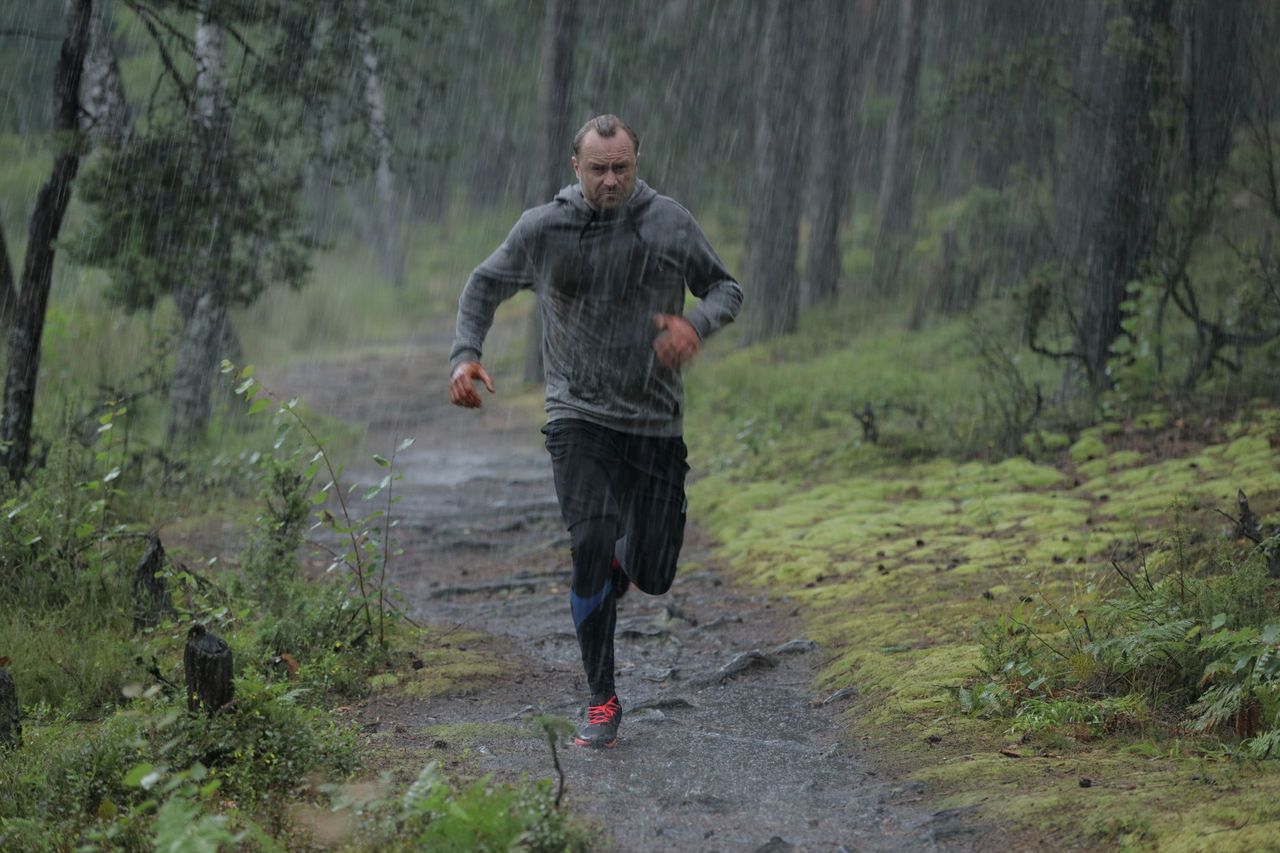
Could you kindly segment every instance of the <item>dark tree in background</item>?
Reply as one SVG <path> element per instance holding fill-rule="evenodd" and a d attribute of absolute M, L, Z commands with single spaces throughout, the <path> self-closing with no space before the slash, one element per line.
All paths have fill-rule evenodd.
<path fill-rule="evenodd" d="M 810 237 L 805 265 L 806 305 L 836 299 L 841 272 L 840 228 L 852 185 L 854 143 L 849 106 L 853 91 L 852 62 L 857 36 L 852 30 L 853 8 L 849 0 L 816 0 L 815 5 L 815 55 L 812 61 L 813 116 L 807 132 L 808 154 L 806 177 L 808 188 Z"/>
<path fill-rule="evenodd" d="M 545 15 L 542 37 L 542 57 L 539 77 L 538 108 L 540 120 L 531 186 L 531 198 L 526 206 L 530 207 L 550 202 L 566 180 L 570 136 L 577 129 L 571 127 L 570 114 L 576 30 L 576 0 L 545 0 Z M 536 304 L 528 317 L 524 366 L 524 381 L 536 383 L 543 381 L 542 336 L 542 318 Z"/>
<path fill-rule="evenodd" d="M 803 102 L 804 73 L 798 58 L 803 55 L 806 22 L 812 1 L 769 0 L 761 34 L 760 71 L 756 83 L 756 111 L 752 177 L 753 182 L 746 239 L 745 281 L 750 293 L 745 320 L 747 341 L 758 342 L 794 331 L 798 324 L 800 280 L 796 269 L 800 213 L 802 204 L 801 165 L 802 143 L 812 132 L 803 116 L 797 116 L 795 106 Z"/>
<path fill-rule="evenodd" d="M 898 31 L 894 80 L 894 106 L 884 135 L 881 183 L 877 206 L 878 237 L 875 250 L 874 291 L 883 294 L 894 292 L 899 282 L 903 257 L 909 247 L 914 215 L 914 196 L 921 165 L 914 135 L 924 37 L 923 23 L 928 0 L 902 0 L 898 5 Z"/>
<path fill-rule="evenodd" d="M 1153 248 L 1157 226 L 1167 194 L 1161 184 L 1162 131 L 1157 110 L 1167 98 L 1169 78 L 1168 47 L 1173 0 L 1125 0 L 1107 21 L 1102 73 L 1095 77 L 1092 102 L 1097 106 L 1091 146 L 1080 153 L 1092 179 L 1088 187 L 1082 244 L 1084 279 L 1073 347 L 1094 390 L 1109 386 L 1107 367 L 1111 347 L 1121 332 L 1122 307 L 1128 283 L 1138 277 Z"/>
<path fill-rule="evenodd" d="M 81 153 L 78 135 L 80 111 L 79 98 L 84 62 L 89 46 L 92 5 L 90 0 L 72 0 L 67 7 L 67 35 L 61 47 L 54 78 L 54 133 L 61 150 L 57 153 L 49 178 L 41 188 L 31 216 L 20 287 L 9 337 L 3 411 L 0 415 L 0 441 L 4 441 L 3 464 L 11 479 L 22 480 L 29 462 L 41 343 L 52 280 L 55 246 L 71 196 L 72 185 L 80 166 Z"/>
<path fill-rule="evenodd" d="M 11 327 L 17 304 L 17 293 L 12 264 L 9 254 L 2 223 L 0 223 L 0 329 L 7 330 Z"/>

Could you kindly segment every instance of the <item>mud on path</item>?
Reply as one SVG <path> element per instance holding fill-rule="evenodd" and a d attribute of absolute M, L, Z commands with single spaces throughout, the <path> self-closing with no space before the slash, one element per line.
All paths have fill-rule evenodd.
<path fill-rule="evenodd" d="M 601 849 L 719 851 L 968 850 L 990 845 L 990 830 L 975 814 L 925 809 L 920 783 L 884 778 L 871 755 L 842 741 L 838 716 L 851 697 L 816 695 L 810 681 L 823 651 L 804 639 L 796 610 L 781 590 L 772 595 L 734 583 L 697 530 L 695 506 L 679 573 L 670 594 L 650 598 L 633 589 L 619 604 L 617 666 L 624 719 L 617 748 L 597 751 L 565 745 L 559 754 L 567 779 L 566 804 L 602 827 Z M 414 436 L 416 443 L 399 457 L 399 541 L 405 552 L 392 569 L 409 615 L 436 630 L 441 643 L 477 643 L 503 660 L 506 674 L 468 693 L 425 699 L 390 691 L 374 695 L 361 711 L 368 730 L 384 732 L 394 749 L 470 773 L 492 773 L 498 779 L 547 778 L 553 773 L 547 747 L 528 720 L 545 711 L 580 720 L 586 691 L 567 601 L 568 549 L 552 487 L 549 461 L 529 408 L 511 409 L 500 391 L 477 413 L 448 406 L 443 368 L 449 340 L 444 330 L 413 341 L 403 352 L 367 355 L 291 371 L 279 381 L 313 408 L 369 427 L 369 450 L 387 452 L 399 437 Z"/>

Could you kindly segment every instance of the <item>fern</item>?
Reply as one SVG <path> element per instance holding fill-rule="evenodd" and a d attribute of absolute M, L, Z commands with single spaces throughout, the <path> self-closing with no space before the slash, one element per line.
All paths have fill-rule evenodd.
<path fill-rule="evenodd" d="M 1228 683 L 1209 687 L 1189 709 L 1197 716 L 1192 725 L 1193 730 L 1201 732 L 1211 732 L 1237 714 L 1246 695 L 1245 687 L 1239 683 Z"/>
<path fill-rule="evenodd" d="M 1101 660 L 1114 666 L 1121 671 L 1129 671 L 1146 666 L 1154 660 L 1162 658 L 1179 670 L 1184 667 L 1186 654 L 1195 647 L 1192 630 L 1196 623 L 1191 619 L 1182 618 L 1163 623 L 1150 624 L 1132 633 L 1089 644 L 1086 648 Z"/>

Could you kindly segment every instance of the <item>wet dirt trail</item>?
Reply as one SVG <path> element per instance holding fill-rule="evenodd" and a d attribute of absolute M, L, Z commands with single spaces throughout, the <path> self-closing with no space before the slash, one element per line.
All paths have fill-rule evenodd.
<path fill-rule="evenodd" d="M 974 813 L 927 810 L 919 782 L 884 778 L 871 755 L 840 740 L 839 714 L 851 697 L 816 695 L 810 682 L 824 651 L 804 638 L 797 610 L 780 589 L 771 594 L 735 583 L 697 529 L 695 505 L 677 580 L 668 595 L 650 598 L 633 589 L 619 604 L 617 666 L 624 718 L 617 748 L 598 751 L 566 746 L 558 751 L 567 779 L 566 804 L 602 827 L 601 849 L 714 851 L 969 850 L 990 844 L 990 829 Z M 443 644 L 479 631 L 491 636 L 479 644 L 508 664 L 508 675 L 462 695 L 420 699 L 390 691 L 374 695 L 361 712 L 369 730 L 385 732 L 396 748 L 472 772 L 508 779 L 552 777 L 549 751 L 528 720 L 544 711 L 580 720 L 586 690 L 566 598 L 570 556 L 534 411 L 508 407 L 500 390 L 478 413 L 448 406 L 444 371 L 449 335 L 443 328 L 396 352 L 367 355 L 288 371 L 283 381 L 312 408 L 368 427 L 370 451 L 386 454 L 400 437 L 413 436 L 416 443 L 398 457 L 398 538 L 404 553 L 392 569 L 408 615 L 434 630 Z M 473 733 L 456 739 L 434 735 L 442 725 Z"/>

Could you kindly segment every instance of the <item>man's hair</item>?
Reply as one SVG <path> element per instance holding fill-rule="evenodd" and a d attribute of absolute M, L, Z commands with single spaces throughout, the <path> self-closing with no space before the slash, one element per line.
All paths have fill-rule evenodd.
<path fill-rule="evenodd" d="M 601 138 L 611 138 L 621 129 L 629 136 L 633 144 L 634 152 L 638 155 L 640 147 L 639 137 L 633 129 L 625 122 L 615 115 L 611 114 L 602 114 L 589 119 L 574 136 L 572 148 L 574 156 L 578 155 L 581 143 L 590 130 L 594 129 Z"/>

